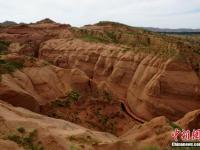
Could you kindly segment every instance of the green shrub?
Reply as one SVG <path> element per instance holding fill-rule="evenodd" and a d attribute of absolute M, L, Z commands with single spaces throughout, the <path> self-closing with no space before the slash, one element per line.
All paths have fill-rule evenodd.
<path fill-rule="evenodd" d="M 43 64 L 45 66 L 50 66 L 48 65 L 53 64 L 47 61 L 44 61 Z"/>
<path fill-rule="evenodd" d="M 85 41 L 89 42 L 93 42 L 98 43 L 98 42 L 103 43 L 107 43 L 108 41 L 102 38 L 95 36 L 91 34 L 86 33 L 82 33 L 82 34 L 79 38 Z"/>
<path fill-rule="evenodd" d="M 13 72 L 17 69 L 19 69 L 23 68 L 23 63 L 19 62 L 13 61 L 0 60 L 0 74 L 4 74 Z"/>
<path fill-rule="evenodd" d="M 85 138 L 85 136 L 83 137 L 79 136 L 81 137 L 77 136 L 73 136 L 73 135 L 68 138 L 71 142 L 76 142 L 84 144 L 88 144 L 93 145 L 98 144 L 98 140 L 94 139 L 89 135 L 88 134 Z"/>
<path fill-rule="evenodd" d="M 10 44 L 10 42 L 6 41 L 0 40 L 0 54 L 2 54 L 6 52 L 8 47 Z"/>
<path fill-rule="evenodd" d="M 107 116 L 104 116 L 102 114 L 100 120 L 103 125 L 107 124 L 107 123 L 109 119 Z"/>
<path fill-rule="evenodd" d="M 110 25 L 118 27 L 126 27 L 133 28 L 135 27 L 128 26 L 128 25 L 117 22 L 107 21 L 101 21 L 96 24 L 97 25 L 102 26 L 106 25 Z"/>
<path fill-rule="evenodd" d="M 103 91 L 103 95 L 104 99 L 105 100 L 109 102 L 113 101 L 112 100 L 112 94 L 106 91 Z"/>
<path fill-rule="evenodd" d="M 98 111 L 97 110 L 96 114 L 100 121 L 102 125 L 106 125 L 107 124 L 109 120 L 108 116 L 106 116 L 102 114 Z"/>
<path fill-rule="evenodd" d="M 68 99 L 72 101 L 72 102 L 77 101 L 79 100 L 80 96 L 79 92 L 77 91 L 72 90 L 67 96 Z"/>
<path fill-rule="evenodd" d="M 178 129 L 182 131 L 182 128 L 173 122 L 168 120 L 169 125 L 173 128 L 171 129 L 175 129 L 173 130 Z"/>
<path fill-rule="evenodd" d="M 68 107 L 70 105 L 70 101 L 66 100 L 58 100 L 60 99 L 56 100 L 50 103 L 55 107 Z"/>
<path fill-rule="evenodd" d="M 118 43 L 116 36 L 114 32 L 106 32 L 107 36 L 111 39 L 113 43 Z"/>
<path fill-rule="evenodd" d="M 79 100 L 80 96 L 79 92 L 72 90 L 71 92 L 67 94 L 65 99 L 58 99 L 52 102 L 51 103 L 52 106 L 57 107 L 67 107 L 74 103 L 75 102 Z"/>
<path fill-rule="evenodd" d="M 21 133 L 25 133 L 25 129 L 23 127 L 19 127 L 18 129 L 17 127 L 17 131 Z"/>
<path fill-rule="evenodd" d="M 70 149 L 68 150 L 80 150 L 82 149 L 75 147 L 77 146 L 71 145 L 70 144 Z"/>
<path fill-rule="evenodd" d="M 27 134 L 25 134 L 25 129 L 22 127 L 21 127 L 16 130 L 21 133 L 23 134 L 19 136 L 20 135 L 14 134 L 8 135 L 7 139 L 12 141 L 23 147 L 26 150 L 44 150 L 44 149 L 40 142 L 37 142 L 37 131 L 35 130 L 32 131 Z"/>
<path fill-rule="evenodd" d="M 7 138 L 12 141 L 18 144 L 21 144 L 21 137 L 15 134 L 11 134 L 10 136 L 9 134 Z"/>

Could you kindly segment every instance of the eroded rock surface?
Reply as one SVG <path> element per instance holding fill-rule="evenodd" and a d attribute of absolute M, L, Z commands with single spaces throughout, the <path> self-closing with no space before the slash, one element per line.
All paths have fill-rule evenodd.
<path fill-rule="evenodd" d="M 73 147 L 81 149 L 110 150 L 118 150 L 122 149 L 127 150 L 131 149 L 142 150 L 146 148 L 156 147 L 159 148 L 166 148 L 171 149 L 170 145 L 173 139 L 172 139 L 171 135 L 174 130 L 175 125 L 181 128 L 186 129 L 193 123 L 198 129 L 198 124 L 195 124 L 195 122 L 200 122 L 199 117 L 200 110 L 198 110 L 191 112 L 186 115 L 181 119 L 176 122 L 172 122 L 165 117 L 164 116 L 155 118 L 149 122 L 136 126 L 123 135 L 119 137 L 114 136 L 112 134 L 94 131 L 69 122 L 58 119 L 55 119 L 40 115 L 19 107 L 15 108 L 12 106 L 0 100 L 0 147 L 6 150 L 21 150 L 25 148 L 28 144 L 32 144 L 36 147 L 43 147 L 44 149 L 61 150 L 67 150 Z M 30 137 L 29 133 L 32 133 L 33 138 L 31 138 L 31 142 L 29 143 L 24 142 L 23 144 L 18 141 L 24 137 Z M 17 141 L 16 136 L 18 139 Z"/>
<path fill-rule="evenodd" d="M 140 150 L 153 145 L 159 148 L 166 148 L 170 149 L 169 145 L 172 141 L 171 134 L 175 126 L 185 129 L 195 129 L 199 128 L 199 122 L 200 90 L 200 45 L 198 40 L 192 38 L 188 40 L 185 38 L 170 36 L 166 36 L 117 23 L 107 22 L 101 22 L 94 25 L 89 25 L 79 28 L 57 23 L 49 19 L 45 19 L 36 23 L 30 24 L 18 25 L 0 28 L 0 80 L 0 99 L 4 101 L 0 103 L 0 147 L 4 149 L 24 149 L 25 145 L 27 144 L 23 138 L 31 134 L 31 140 L 36 147 L 44 146 L 45 150 L 54 149 L 66 150 L 71 149 L 124 150 L 136 149 Z M 15 108 L 5 103 L 7 102 L 15 106 L 23 107 L 32 111 L 46 115 L 42 116 L 21 108 Z M 98 131 L 105 131 L 110 133 L 103 133 Z M 17 142 L 16 137 L 22 140 Z"/>
<path fill-rule="evenodd" d="M 142 53 L 130 52 L 132 51 L 125 52 L 121 51 L 122 47 L 109 44 L 90 43 L 78 40 L 67 41 L 63 39 L 56 40 L 51 40 L 44 43 L 40 50 L 39 54 L 40 58 L 53 62 L 55 65 L 66 68 L 78 68 L 84 71 L 86 74 L 100 85 L 106 85 L 112 92 L 114 94 L 121 99 L 126 101 L 132 111 L 142 118 L 148 120 L 160 115 L 164 115 L 171 119 L 175 120 L 181 117 L 186 113 L 195 109 L 199 108 L 200 98 L 200 80 L 196 73 L 189 64 L 179 62 L 173 59 L 163 59 L 157 56 Z M 173 105 L 175 101 L 177 105 Z"/>
<path fill-rule="evenodd" d="M 118 142 L 118 138 L 108 133 L 104 133 L 90 130 L 66 121 L 51 118 L 40 115 L 29 111 L 22 108 L 15 108 L 3 102 L 0 102 L 0 139 L 1 137 L 0 143 L 0 147 L 6 150 L 12 149 L 13 150 L 20 150 L 24 149 L 30 145 L 27 144 L 32 144 L 36 147 L 43 147 L 43 149 L 52 150 L 68 150 L 72 147 L 77 148 L 82 148 L 89 149 L 94 148 L 94 146 L 98 147 L 98 145 L 105 144 L 112 144 Z M 33 131 L 37 133 L 34 137 L 34 139 L 31 139 L 30 143 L 24 143 L 27 145 L 23 145 L 19 143 L 16 144 L 20 138 Z M 18 139 L 13 138 L 17 137 Z"/>

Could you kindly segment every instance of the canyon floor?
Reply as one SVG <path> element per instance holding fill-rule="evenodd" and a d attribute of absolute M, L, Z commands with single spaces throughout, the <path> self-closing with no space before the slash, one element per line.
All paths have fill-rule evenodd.
<path fill-rule="evenodd" d="M 139 28 L 133 27 L 118 23 L 105 21 L 92 25 L 86 25 L 79 28 L 66 24 L 57 23 L 49 19 L 45 19 L 35 23 L 27 24 L 17 24 L 10 26 L 0 26 L 0 150 L 7 150 L 164 150 L 176 149 L 171 147 L 173 140 L 171 135 L 176 128 L 187 130 L 200 129 L 200 45 L 199 36 L 178 36 L 156 33 Z"/>

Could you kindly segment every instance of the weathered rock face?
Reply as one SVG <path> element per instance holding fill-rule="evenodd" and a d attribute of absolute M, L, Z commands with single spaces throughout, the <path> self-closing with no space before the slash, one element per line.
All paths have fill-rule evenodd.
<path fill-rule="evenodd" d="M 51 65 L 44 61 L 36 59 L 33 60 L 31 57 L 21 56 L 15 54 L 10 54 L 3 57 L 4 61 L 9 61 L 13 60 L 18 61 L 23 61 L 24 67 L 20 69 L 13 72 L 1 75 L 0 90 L 0 98 L 5 101 L 15 106 L 23 107 L 33 111 L 47 115 L 51 117 L 67 120 L 89 128 L 101 131 L 107 131 L 115 134 L 120 135 L 127 131 L 130 128 L 139 123 L 137 120 L 135 121 L 125 112 L 121 111 L 121 104 L 114 95 L 113 97 L 110 92 L 109 94 L 109 89 L 105 89 L 105 87 L 100 86 L 98 87 L 95 81 L 91 80 L 84 72 L 77 68 L 71 69 L 65 69 L 61 68 Z M 71 92 L 76 94 L 71 96 L 73 98 L 66 99 Z"/>
<path fill-rule="evenodd" d="M 129 130 L 129 131 L 120 137 L 122 141 L 129 141 L 129 143 L 133 143 L 134 144 L 136 148 L 141 149 L 156 147 L 160 149 L 160 148 L 163 149 L 163 148 L 170 149 L 171 143 L 173 140 L 171 136 L 171 134 L 173 130 L 174 129 L 170 126 L 169 121 L 166 117 L 162 116 L 160 117 L 154 118 L 154 119 L 146 123 Z"/>
<path fill-rule="evenodd" d="M 99 150 L 104 149 L 112 150 L 125 149 L 142 149 L 146 146 L 153 144 L 164 149 L 170 144 L 171 140 L 170 134 L 173 129 L 171 123 L 167 118 L 174 120 L 181 119 L 175 122 L 183 128 L 190 129 L 199 128 L 199 111 L 195 111 L 188 114 L 183 118 L 185 114 L 199 108 L 200 100 L 200 57 L 198 41 L 189 41 L 171 36 L 162 36 L 136 28 L 114 23 L 106 22 L 80 28 L 75 28 L 68 25 L 62 25 L 47 19 L 34 24 L 22 25 L 0 29 L 0 56 L 0 74 L 1 78 L 0 87 L 0 99 L 16 106 L 20 106 L 52 117 L 70 121 L 91 129 L 109 132 L 119 136 L 131 128 L 133 128 L 118 139 L 114 136 L 98 132 L 91 131 L 81 127 L 76 127 L 63 121 L 47 118 L 43 116 L 37 115 L 21 109 L 12 107 L 0 102 L 0 123 L 0 147 L 7 149 L 24 149 L 15 143 L 1 138 L 12 130 L 17 130 L 11 125 L 17 125 L 26 127 L 28 131 L 36 125 L 38 133 L 38 142 L 44 144 L 46 149 L 73 149 L 73 147 L 81 147 L 85 149 L 93 148 Z M 77 98 L 76 94 L 69 98 L 69 92 L 75 90 L 82 96 Z M 70 135 L 69 139 L 65 136 Z"/>
<path fill-rule="evenodd" d="M 70 30 L 70 26 L 53 23 L 37 23 L 39 24 L 22 25 L 11 27 L 5 28 L 1 28 L 0 31 L 0 40 L 10 41 L 11 43 L 9 50 L 11 52 L 16 52 L 20 54 L 24 54 L 26 55 L 38 57 L 38 50 L 40 46 L 41 43 L 45 41 L 50 39 L 65 38 L 70 38 L 73 36 Z"/>
<path fill-rule="evenodd" d="M 164 62 L 154 59 L 155 61 L 148 60 L 148 57 L 143 59 L 138 67 L 129 87 L 127 95 L 127 101 L 129 105 L 135 113 L 143 118 L 147 119 L 164 114 L 169 118 L 174 120 L 184 115 L 185 113 L 198 108 L 200 97 L 199 89 L 200 85 L 199 79 L 193 70 L 188 65 L 180 64 L 171 60 Z"/>
<path fill-rule="evenodd" d="M 85 128 L 66 121 L 51 118 L 41 115 L 32 112 L 22 108 L 16 108 L 0 100 L 0 147 L 6 150 L 22 150 L 26 147 L 30 146 L 31 143 L 35 147 L 43 147 L 44 149 L 61 150 L 66 150 L 74 148 L 86 149 L 103 150 L 118 150 L 122 149 L 126 150 L 133 149 L 138 150 L 142 150 L 145 148 L 155 147 L 160 148 L 170 148 L 171 143 L 173 139 L 171 138 L 171 134 L 174 130 L 174 125 L 179 126 L 185 130 L 191 123 L 200 122 L 199 117 L 200 109 L 189 113 L 183 118 L 174 123 L 170 121 L 165 117 L 161 117 L 155 118 L 149 122 L 142 125 L 139 125 L 131 129 L 126 133 L 120 137 L 116 137 L 112 134 L 94 131 Z M 23 140 L 24 137 L 28 137 L 31 139 L 30 142 L 23 142 L 23 144 L 18 141 Z M 198 128 L 198 125 L 194 126 Z"/>
<path fill-rule="evenodd" d="M 91 96 L 87 97 L 85 97 L 79 98 L 81 99 L 76 102 L 66 103 L 61 103 L 63 102 L 67 102 L 65 101 L 70 99 L 65 98 L 58 101 L 41 106 L 41 113 L 47 115 L 47 116 L 66 120 L 80 125 L 93 130 L 107 132 L 111 133 L 117 136 L 120 136 L 134 126 L 139 124 L 141 123 L 129 116 L 127 112 L 121 110 L 121 106 L 120 102 L 115 100 L 111 98 L 110 99 L 106 99 L 106 97 L 102 97 L 94 98 Z M 60 105 L 64 105 L 65 106 L 60 106 Z"/>
<path fill-rule="evenodd" d="M 148 122 L 141 125 L 136 126 L 120 137 L 120 138 L 123 142 L 128 141 L 128 143 L 132 143 L 133 142 L 136 148 L 140 149 L 156 147 L 162 149 L 171 149 L 171 143 L 173 142 L 172 133 L 175 129 L 175 128 L 182 129 L 190 129 L 191 132 L 194 129 L 198 129 L 199 127 L 200 117 L 199 119 L 200 110 L 197 110 L 190 112 L 184 116 L 184 117 L 179 120 L 175 122 L 173 122 L 169 120 L 165 117 L 163 116 L 155 118 Z"/>
<path fill-rule="evenodd" d="M 189 129 L 191 131 L 194 129 L 199 129 L 200 127 L 200 111 L 198 110 L 191 112 L 187 114 L 181 119 L 177 121 L 177 124 L 181 124 L 179 125 L 185 129 Z"/>
<path fill-rule="evenodd" d="M 195 109 L 198 109 L 200 102 L 200 81 L 194 70 L 188 64 L 179 62 L 172 59 L 163 59 L 156 56 L 139 53 L 135 53 L 130 51 L 126 52 L 120 51 L 122 47 L 109 44 L 102 44 L 90 43 L 79 40 L 73 40 L 69 41 L 62 39 L 50 40 L 44 43 L 39 52 L 39 56 L 41 59 L 45 59 L 54 63 L 55 65 L 66 68 L 78 68 L 84 71 L 88 76 L 101 85 L 104 84 L 110 89 L 112 93 L 121 99 L 126 100 L 126 102 L 132 111 L 138 116 L 146 120 L 152 119 L 157 116 L 164 115 L 171 119 L 175 120 L 181 117 L 186 113 Z M 173 105 L 175 101 L 177 105 Z"/>
<path fill-rule="evenodd" d="M 12 75 L 8 74 L 2 75 L 0 87 L 0 98 L 16 106 L 23 106 L 30 109 L 34 111 L 38 110 L 39 105 L 43 105 L 52 101 L 59 97 L 63 96 L 68 92 L 73 89 L 75 89 L 86 92 L 90 92 L 89 79 L 84 73 L 77 69 L 63 69 L 48 65 L 41 67 L 27 67 L 19 71 L 12 73 Z"/>
<path fill-rule="evenodd" d="M 90 130 L 66 121 L 51 118 L 40 115 L 21 108 L 15 108 L 3 102 L 0 102 L 0 147 L 6 150 L 22 150 L 26 147 L 31 146 L 28 144 L 33 144 L 34 147 L 42 147 L 45 149 L 58 150 L 65 150 L 72 149 L 71 147 L 77 148 L 94 149 L 95 146 L 98 149 L 102 149 L 106 147 L 98 148 L 101 144 L 110 145 L 116 145 L 117 148 L 117 144 L 118 138 L 108 133 L 104 133 Z M 17 141 L 20 141 L 25 135 L 31 139 L 29 143 L 24 142 L 24 144 L 17 143 Z M 30 138 L 27 133 L 33 133 L 34 130 L 34 134 Z M 23 131 L 19 129 L 23 129 Z M 11 137 L 18 137 L 14 138 Z"/>

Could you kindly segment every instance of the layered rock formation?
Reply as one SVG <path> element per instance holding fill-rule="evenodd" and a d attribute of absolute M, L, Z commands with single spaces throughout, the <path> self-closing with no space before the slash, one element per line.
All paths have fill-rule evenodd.
<path fill-rule="evenodd" d="M 121 103 L 113 96 L 106 92 L 105 92 L 103 88 L 97 86 L 96 82 L 92 81 L 84 72 L 79 69 L 65 69 L 61 68 L 51 65 L 44 61 L 37 60 L 33 60 L 28 57 L 21 56 L 15 55 L 7 55 L 5 58 L 6 61 L 14 59 L 23 59 L 24 65 L 22 69 L 16 71 L 9 74 L 1 74 L 0 95 L 0 99 L 1 99 L 15 106 L 20 106 L 31 110 L 36 112 L 45 114 L 49 116 L 67 120 L 94 129 L 104 131 L 108 131 L 120 135 L 126 131 L 131 127 L 136 124 L 138 124 L 138 120 L 134 121 L 126 113 L 121 111 Z M 77 103 L 74 102 L 72 106 L 64 107 L 66 108 L 57 107 L 51 103 L 59 99 L 65 99 L 70 91 L 77 91 L 81 98 Z M 90 119 L 93 118 L 93 121 Z"/>
<path fill-rule="evenodd" d="M 200 81 L 197 75 L 190 65 L 176 60 L 172 58 L 170 59 L 163 59 L 157 56 L 142 53 L 138 53 L 129 51 L 125 52 L 122 51 L 122 46 L 116 46 L 112 44 L 104 44 L 90 43 L 79 40 L 73 40 L 67 41 L 63 39 L 56 40 L 50 40 L 44 43 L 39 52 L 39 58 L 48 60 L 58 66 L 66 68 L 78 68 L 84 71 L 86 74 L 100 85 L 108 89 L 120 99 L 125 100 L 127 104 L 135 114 L 146 120 L 152 119 L 154 117 L 164 115 L 174 120 L 179 118 L 189 111 L 199 108 L 200 98 Z M 175 101 L 177 105 L 173 105 Z"/>
<path fill-rule="evenodd" d="M 113 143 L 117 143 L 118 138 L 108 133 L 103 133 L 95 131 L 90 130 L 66 121 L 50 118 L 31 112 L 22 108 L 15 108 L 3 102 L 0 102 L 0 148 L 6 150 L 20 150 L 27 149 L 31 145 L 38 148 L 41 147 L 48 150 L 61 150 L 76 149 L 80 148 L 89 149 L 93 148 L 99 144 L 99 145 L 103 144 L 108 145 Z M 30 141 L 26 143 L 27 142 L 20 143 L 20 139 L 25 138 L 26 135 Z M 31 137 L 26 134 L 30 133 L 34 131 L 35 133 L 34 137 Z M 100 149 L 102 148 L 97 148 Z"/>
<path fill-rule="evenodd" d="M 146 147 L 160 149 L 158 148 L 165 149 L 171 149 L 171 142 L 173 141 L 172 134 L 175 128 L 181 130 L 181 129 L 193 131 L 193 129 L 199 129 L 199 122 L 200 122 L 199 118 L 200 112 L 198 109 L 187 114 L 182 118 L 179 120 L 175 122 L 170 121 L 170 120 L 163 116 L 155 118 L 150 121 L 149 122 L 142 125 L 137 126 L 130 130 L 126 133 L 120 137 L 122 141 L 127 141 L 135 143 L 136 147 L 138 146 L 138 149 L 142 149 Z"/>
<path fill-rule="evenodd" d="M 26 110 L 15 108 L 0 101 L 2 121 L 2 130 L 5 123 L 10 127 L 4 131 L 0 132 L 4 135 L 11 131 L 15 132 L 18 138 L 24 138 L 18 136 L 25 135 L 24 131 L 17 131 L 9 123 L 25 127 L 27 134 L 32 133 L 33 126 L 36 124 L 39 139 L 35 140 L 34 144 L 39 142 L 39 146 L 43 145 L 48 150 L 50 145 L 54 149 L 70 149 L 70 146 L 81 149 L 107 149 L 111 150 L 124 149 L 141 149 L 151 145 L 162 148 L 169 148 L 171 140 L 171 133 L 173 129 L 173 121 L 179 120 L 175 123 L 185 129 L 190 129 L 199 128 L 199 111 L 193 111 L 199 109 L 200 99 L 200 45 L 197 40 L 166 36 L 117 23 L 107 22 L 103 22 L 93 25 L 88 25 L 81 28 L 77 28 L 53 22 L 49 18 L 36 23 L 24 25 L 19 25 L 0 29 L 0 73 L 1 77 L 0 88 L 0 99 L 13 105 L 23 107 L 32 111 L 46 115 L 50 117 L 62 119 L 81 125 L 92 130 L 87 130 L 82 127 L 63 121 L 37 115 Z M 11 137 L 11 142 L 4 139 L 0 140 L 0 144 L 5 149 L 23 149 L 25 143 L 17 141 Z M 110 132 L 115 135 L 93 131 L 94 130 Z M 192 112 L 185 116 L 187 112 Z M 73 136 L 68 139 L 68 135 Z M 41 121 L 42 125 L 37 124 Z"/>
<path fill-rule="evenodd" d="M 51 65 L 45 64 L 45 62 L 40 63 L 42 64 L 28 66 L 16 71 L 11 74 L 3 74 L 1 77 L 1 92 L 0 96 L 2 100 L 7 100 L 12 104 L 20 106 L 22 103 L 26 105 L 26 101 L 29 105 L 30 107 L 34 107 L 30 110 L 38 110 L 32 104 L 37 103 L 37 106 L 47 103 L 55 99 L 64 95 L 69 91 L 74 88 L 81 91 L 88 92 L 91 90 L 88 83 L 90 82 L 89 78 L 81 71 L 78 69 L 64 69 L 56 67 Z M 27 100 L 21 101 L 20 103 L 20 99 L 23 99 L 23 97 L 27 97 Z M 13 99 L 14 96 L 17 99 Z M 30 99 L 30 104 L 29 102 L 28 102 Z"/>
<path fill-rule="evenodd" d="M 170 121 L 165 117 L 161 117 L 155 118 L 149 122 L 142 125 L 138 125 L 120 137 L 117 137 L 108 133 L 104 133 L 90 130 L 66 121 L 51 118 L 37 114 L 22 108 L 16 108 L 4 102 L 0 101 L 0 145 L 1 149 L 10 150 L 21 150 L 29 148 L 31 146 L 44 149 L 58 150 L 79 149 L 112 150 L 118 150 L 122 149 L 126 150 L 133 149 L 138 150 L 150 148 L 166 148 L 170 149 L 170 145 L 172 141 L 171 134 L 173 130 L 175 125 L 185 129 L 195 128 L 199 128 L 199 119 L 200 110 L 198 110 L 188 113 L 185 117 L 178 121 L 174 123 Z M 24 138 L 29 138 L 29 142 L 20 141 L 26 139 Z"/>

